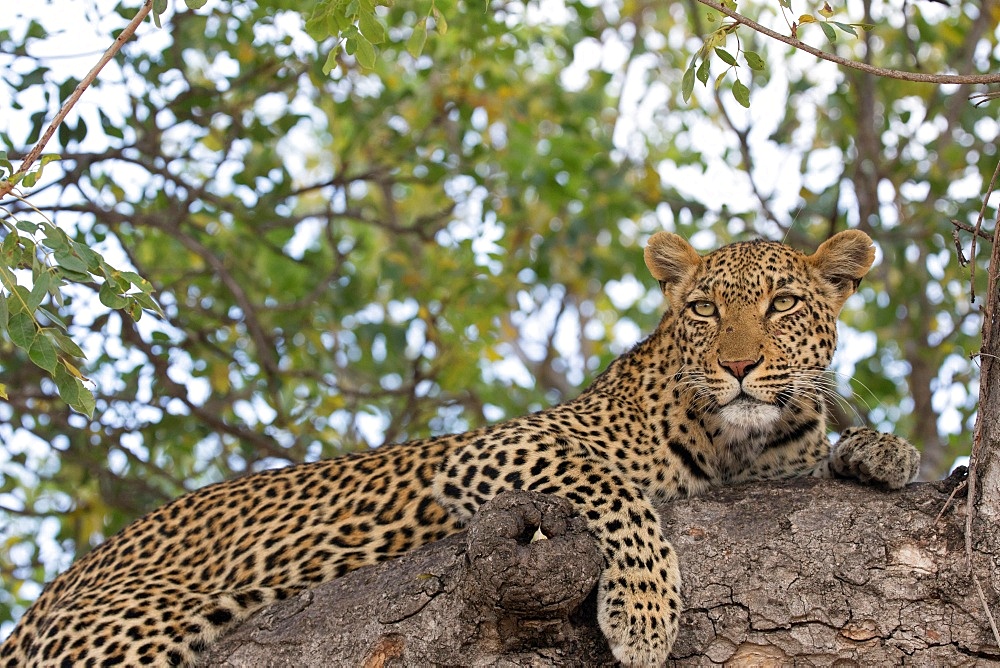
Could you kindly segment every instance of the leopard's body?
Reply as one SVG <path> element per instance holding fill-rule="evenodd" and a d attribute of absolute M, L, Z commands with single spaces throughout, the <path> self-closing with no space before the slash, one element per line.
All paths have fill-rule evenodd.
<path fill-rule="evenodd" d="M 467 433 L 384 447 L 367 453 L 269 471 L 206 487 L 152 512 L 94 550 L 49 584 L 0 651 L 4 666 L 115 665 L 187 665 L 212 640 L 264 604 L 458 531 L 482 504 L 504 489 L 520 488 L 559 495 L 569 500 L 587 521 L 606 558 L 598 593 L 598 621 L 616 657 L 628 666 L 664 664 L 677 633 L 681 605 L 677 557 L 662 532 L 654 504 L 698 493 L 714 485 L 835 472 L 899 488 L 915 476 L 920 455 L 904 440 L 865 429 L 846 432 L 832 457 L 827 435 L 821 374 L 830 363 L 836 343 L 836 316 L 874 260 L 870 240 L 860 232 L 845 232 L 829 240 L 811 257 L 774 242 L 748 242 L 726 246 L 702 258 L 677 235 L 657 233 L 646 248 L 646 263 L 670 303 L 655 333 L 617 360 L 578 398 L 544 411 Z"/>

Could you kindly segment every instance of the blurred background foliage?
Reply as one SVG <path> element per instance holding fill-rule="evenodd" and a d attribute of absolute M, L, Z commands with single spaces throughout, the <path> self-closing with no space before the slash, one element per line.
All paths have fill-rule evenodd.
<path fill-rule="evenodd" d="M 187 490 L 250 471 L 478 425 L 531 411 L 572 396 L 610 361 L 656 325 L 662 303 L 640 259 L 645 238 L 657 229 L 677 230 L 703 249 L 760 235 L 810 250 L 835 230 L 858 226 L 877 239 L 881 259 L 847 309 L 837 370 L 845 397 L 837 412 L 840 424 L 863 421 L 910 437 L 925 453 L 924 477 L 938 477 L 969 448 L 977 394 L 978 309 L 970 300 L 969 272 L 957 260 L 949 218 L 973 224 L 998 157 L 996 108 L 969 103 L 970 88 L 913 84 L 846 72 L 741 30 L 739 50 L 760 53 L 767 67 L 730 71 L 751 89 L 749 111 L 711 84 L 725 64 L 684 104 L 680 82 L 704 36 L 717 27 L 697 2 L 567 0 L 399 3 L 374 10 L 387 29 L 371 69 L 328 39 L 318 44 L 306 34 L 302 3 L 211 0 L 197 12 L 173 5 L 162 17 L 163 30 L 146 24 L 82 100 L 49 150 L 64 157 L 23 193 L 35 208 L 8 198 L 0 214 L 16 220 L 51 220 L 74 239 L 149 280 L 164 314 L 147 313 L 137 322 L 101 304 L 98 281 L 69 288 L 57 310 L 88 357 L 81 370 L 96 393 L 93 420 L 69 410 L 51 380 L 5 337 L 0 338 L 0 378 L 9 395 L 0 405 L 0 629 L 6 629 L 56 571 L 128 521 Z M 0 145 L 12 159 L 23 156 L 69 91 L 138 8 L 138 1 L 47 2 L 10 8 L 0 26 Z M 816 26 L 800 26 L 800 37 L 846 56 L 881 66 L 920 71 L 994 72 L 999 70 L 996 2 L 851 2 L 836 9 L 845 21 L 876 24 L 872 32 L 830 44 Z M 778 3 L 746 0 L 739 10 L 786 33 Z M 985 254 L 979 253 L 978 288 L 985 286 Z M 418 50 L 413 31 L 429 30 Z"/>

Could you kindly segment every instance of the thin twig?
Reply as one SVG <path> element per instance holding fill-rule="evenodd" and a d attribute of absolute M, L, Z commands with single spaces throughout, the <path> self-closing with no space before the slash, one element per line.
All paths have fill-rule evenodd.
<path fill-rule="evenodd" d="M 990 196 L 994 190 L 1000 170 L 1000 162 L 999 160 L 993 174 L 988 188 L 982 202 L 977 219 L 971 244 L 970 251 L 971 260 L 970 275 L 971 302 L 975 303 L 975 286 L 976 254 L 977 238 L 981 232 L 981 228 Z"/>
<path fill-rule="evenodd" d="M 789 37 L 768 28 L 738 13 L 731 10 L 715 0 L 696 0 L 700 3 L 724 14 L 738 23 L 769 37 L 811 54 L 818 58 L 829 61 L 842 66 L 859 70 L 881 77 L 921 83 L 946 84 L 983 84 L 1000 83 L 1000 74 L 967 75 L 947 74 L 928 74 L 883 68 L 852 60 L 815 48 L 795 38 Z"/>
<path fill-rule="evenodd" d="M 980 599 L 994 635 L 996 641 L 999 647 L 1000 645 L 1000 631 L 997 626 L 995 619 L 990 610 L 983 590 L 978 578 L 973 576 L 973 581 L 975 585 Z"/>
<path fill-rule="evenodd" d="M 90 84 L 94 82 L 102 69 L 120 50 L 125 43 L 132 37 L 136 30 L 152 9 L 153 0 L 145 0 L 143 5 L 133 19 L 117 37 L 98 62 L 78 85 L 46 129 L 42 136 L 28 154 L 17 171 L 8 180 L 0 181 L 0 197 L 4 197 L 14 189 L 18 176 L 26 174 L 33 164 L 41 155 L 45 147 L 55 132 L 78 101 Z"/>
<path fill-rule="evenodd" d="M 958 493 L 964 489 L 967 485 L 967 480 L 964 480 L 958 484 L 949 496 L 939 513 L 934 520 L 934 524 L 938 523 Z"/>
<path fill-rule="evenodd" d="M 952 218 L 949 222 L 955 227 L 972 234 L 974 234 L 980 238 L 992 243 L 994 240 L 993 236 L 971 225 L 962 222 Z"/>
<path fill-rule="evenodd" d="M 952 237 L 955 247 L 959 263 L 963 268 L 967 266 L 969 261 L 965 256 L 962 249 L 962 243 L 960 238 L 958 229 L 952 229 Z"/>

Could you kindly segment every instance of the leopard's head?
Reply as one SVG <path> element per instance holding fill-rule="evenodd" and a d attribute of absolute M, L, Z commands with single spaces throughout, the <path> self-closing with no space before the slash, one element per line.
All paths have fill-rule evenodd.
<path fill-rule="evenodd" d="M 658 281 L 669 305 L 664 323 L 680 354 L 680 381 L 695 389 L 697 410 L 718 415 L 724 430 L 733 434 L 766 433 L 791 412 L 797 412 L 809 406 L 822 411 L 823 371 L 830 365 L 837 340 L 836 319 L 847 298 L 854 293 L 875 259 L 871 238 L 858 230 L 840 232 L 822 244 L 815 253 L 809 256 L 780 243 L 761 241 L 734 243 L 702 257 L 679 235 L 663 232 L 653 234 L 645 250 L 646 266 Z"/>

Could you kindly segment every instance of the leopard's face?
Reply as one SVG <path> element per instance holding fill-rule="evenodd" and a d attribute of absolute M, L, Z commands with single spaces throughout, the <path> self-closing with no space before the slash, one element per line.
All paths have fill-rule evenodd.
<path fill-rule="evenodd" d="M 698 413 L 716 416 L 724 437 L 745 438 L 748 433 L 765 434 L 806 407 L 821 410 L 825 369 L 830 365 L 837 340 L 836 319 L 842 306 L 872 262 L 873 254 L 867 237 L 833 248 L 822 247 L 811 257 L 780 244 L 758 241 L 732 244 L 701 258 L 681 238 L 664 233 L 651 239 L 646 261 L 669 299 L 673 334 L 681 359 L 680 382 L 693 389 Z"/>

